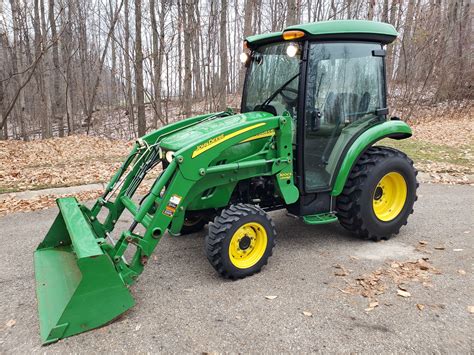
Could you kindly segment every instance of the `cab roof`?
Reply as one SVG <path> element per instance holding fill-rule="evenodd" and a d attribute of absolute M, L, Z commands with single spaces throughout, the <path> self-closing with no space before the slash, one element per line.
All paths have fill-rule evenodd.
<path fill-rule="evenodd" d="M 251 48 L 264 44 L 281 41 L 284 40 L 282 36 L 285 31 L 296 30 L 303 31 L 306 35 L 298 40 L 310 39 L 333 40 L 362 40 L 379 42 L 385 44 L 391 43 L 397 38 L 398 34 L 396 30 L 391 24 L 379 22 L 362 20 L 333 20 L 331 21 L 325 21 L 295 25 L 287 27 L 282 31 L 255 35 L 247 37 L 246 40 Z"/>

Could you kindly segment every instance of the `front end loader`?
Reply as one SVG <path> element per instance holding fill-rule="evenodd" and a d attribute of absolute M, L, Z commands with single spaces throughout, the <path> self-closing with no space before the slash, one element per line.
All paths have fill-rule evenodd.
<path fill-rule="evenodd" d="M 48 343 L 101 326 L 112 321 L 135 304 L 129 289 L 142 272 L 161 238 L 166 234 L 173 236 L 197 232 L 209 224 L 205 245 L 207 257 L 218 273 L 226 278 L 239 279 L 259 272 L 271 256 L 277 232 L 268 211 L 283 209 L 310 225 L 336 222 L 363 239 L 381 240 L 398 233 L 413 210 L 417 190 L 416 172 L 410 159 L 399 150 L 373 145 L 383 138 L 403 139 L 411 136 L 411 129 L 403 121 L 387 118 L 384 47 L 396 39 L 397 33 L 391 25 L 365 21 L 332 21 L 292 26 L 283 31 L 247 38 L 241 59 L 247 69 L 240 114 L 230 110 L 193 117 L 165 126 L 137 140 L 131 152 L 108 184 L 103 194 L 90 209 L 73 198 L 58 198 L 59 213 L 47 235 L 34 253 L 41 340 Z M 145 196 L 138 200 L 134 194 L 150 171 L 158 171 L 159 175 Z M 133 220 L 128 229 L 117 232 L 114 227 L 125 210 L 132 215 Z"/>

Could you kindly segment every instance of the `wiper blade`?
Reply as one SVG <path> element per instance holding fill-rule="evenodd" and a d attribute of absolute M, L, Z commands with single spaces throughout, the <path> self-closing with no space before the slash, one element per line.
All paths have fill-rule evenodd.
<path fill-rule="evenodd" d="M 256 105 L 262 107 L 267 105 L 282 91 L 301 74 L 299 73 L 296 74 L 296 75 L 291 78 L 281 86 L 271 95 L 260 105 Z"/>

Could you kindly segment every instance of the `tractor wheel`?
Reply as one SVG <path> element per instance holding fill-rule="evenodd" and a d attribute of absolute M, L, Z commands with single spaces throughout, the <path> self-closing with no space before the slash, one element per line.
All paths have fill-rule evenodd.
<path fill-rule="evenodd" d="M 201 231 L 208 222 L 208 217 L 205 215 L 201 213 L 189 213 L 187 212 L 185 216 L 184 224 L 183 225 L 180 232 L 181 235 L 185 235 L 190 234 Z"/>
<path fill-rule="evenodd" d="M 418 185 L 416 178 L 417 172 L 413 165 L 413 161 L 407 157 L 404 153 L 392 148 L 378 146 L 369 148 L 360 158 L 352 170 L 342 193 L 337 199 L 337 215 L 342 226 L 362 238 L 377 241 L 382 239 L 387 240 L 393 235 L 398 233 L 401 227 L 407 224 L 408 217 L 413 211 L 413 206 L 417 198 L 416 192 Z"/>
<path fill-rule="evenodd" d="M 272 250 L 275 244 L 276 233 L 274 224 L 270 218 L 263 210 L 256 206 L 247 204 L 235 204 L 222 211 L 209 226 L 209 232 L 206 238 L 206 254 L 211 264 L 222 277 L 233 279 L 240 279 L 258 272 L 267 264 L 268 259 L 272 254 Z"/>

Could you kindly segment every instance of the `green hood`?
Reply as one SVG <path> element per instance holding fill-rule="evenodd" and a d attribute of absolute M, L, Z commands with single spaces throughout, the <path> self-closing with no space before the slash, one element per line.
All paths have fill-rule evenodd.
<path fill-rule="evenodd" d="M 193 143 L 198 144 L 203 138 L 209 134 L 235 125 L 247 123 L 263 118 L 272 117 L 272 114 L 265 112 L 250 112 L 228 116 L 213 118 L 206 120 L 206 119 L 202 122 L 178 131 L 167 136 L 161 141 L 160 146 L 165 150 L 177 151 L 180 149 Z"/>

